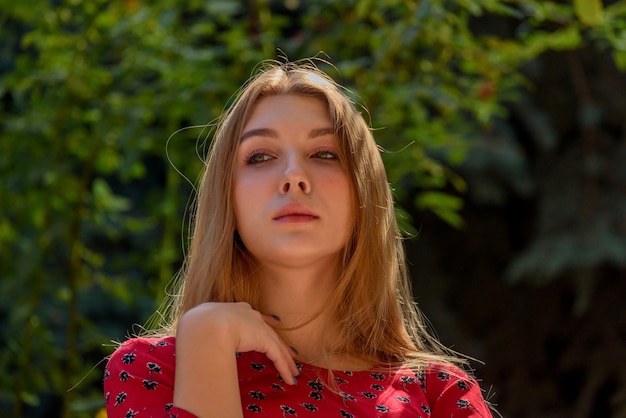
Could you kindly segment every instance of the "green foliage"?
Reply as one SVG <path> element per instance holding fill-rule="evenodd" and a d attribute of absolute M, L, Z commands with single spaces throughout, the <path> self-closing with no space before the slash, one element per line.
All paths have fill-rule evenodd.
<path fill-rule="evenodd" d="M 110 350 L 101 346 L 104 341 L 123 338 L 128 324 L 145 319 L 154 308 L 157 297 L 179 266 L 181 254 L 181 224 L 190 187 L 177 170 L 193 182 L 201 169 L 206 129 L 180 130 L 166 146 L 167 136 L 185 126 L 206 124 L 215 119 L 258 62 L 282 54 L 294 59 L 326 52 L 336 68 L 324 68 L 355 92 L 355 100 L 367 107 L 398 199 L 434 213 L 455 228 L 464 225 L 460 213 L 467 184 L 454 170 L 464 161 L 471 161 L 492 137 L 494 118 L 507 116 L 504 104 L 519 99 L 521 89 L 530 85 L 520 69 L 547 51 L 572 50 L 593 44 L 610 51 L 620 69 L 626 69 L 626 7 L 620 1 L 604 8 L 599 1 L 576 1 L 573 5 L 547 1 L 439 0 L 417 2 L 396 0 L 362 1 L 195 1 L 155 0 L 34 2 L 3 0 L 1 4 L 0 109 L 0 272 L 0 313 L 3 318 L 0 390 L 0 413 L 10 407 L 12 416 L 24 416 L 51 397 L 63 398 L 64 416 L 90 416 L 102 405 L 98 370 L 90 370 Z M 504 34 L 482 29 L 483 19 L 505 17 L 515 22 L 515 32 Z M 620 237 L 609 236 L 617 246 L 598 247 L 585 265 L 602 262 L 624 244 Z M 541 262 L 532 251 L 514 267 L 515 278 L 535 269 Z M 516 162 L 520 152 L 513 146 L 503 154 L 492 153 L 485 164 L 506 155 Z M 572 266 L 571 258 L 555 256 L 551 270 Z M 408 212 L 399 208 L 405 230 L 412 231 Z M 73 391 L 66 390 L 85 377 Z"/>
<path fill-rule="evenodd" d="M 574 5 L 575 11 L 578 18 L 583 24 L 590 26 L 596 26 L 602 23 L 603 19 L 603 5 L 601 0 L 575 0 Z"/>

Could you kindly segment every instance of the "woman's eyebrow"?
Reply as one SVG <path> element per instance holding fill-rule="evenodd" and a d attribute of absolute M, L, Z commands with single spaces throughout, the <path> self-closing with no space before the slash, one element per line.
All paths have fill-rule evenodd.
<path fill-rule="evenodd" d="M 268 128 L 258 128 L 256 129 L 252 129 L 243 133 L 240 139 L 240 143 L 241 142 L 251 137 L 255 136 L 275 138 L 278 138 L 278 133 L 276 130 Z M 308 137 L 311 139 L 327 135 L 334 135 L 335 131 L 331 126 L 326 128 L 320 128 L 314 129 L 309 132 Z"/>
<path fill-rule="evenodd" d="M 328 128 L 322 128 L 314 129 L 309 132 L 309 138 L 314 138 L 326 135 L 333 135 L 335 134 L 335 130 L 331 127 L 326 127 Z"/>
<path fill-rule="evenodd" d="M 259 128 L 257 129 L 253 129 L 243 133 L 240 139 L 240 142 L 245 140 L 251 137 L 256 136 L 275 138 L 278 138 L 278 132 L 275 130 L 267 128 Z"/>

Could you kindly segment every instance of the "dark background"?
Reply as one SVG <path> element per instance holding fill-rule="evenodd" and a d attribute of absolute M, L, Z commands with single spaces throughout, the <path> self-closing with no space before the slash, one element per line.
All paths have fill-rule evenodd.
<path fill-rule="evenodd" d="M 101 389 L 102 359 L 112 351 L 112 340 L 122 340 L 153 314 L 180 265 L 187 233 L 188 204 L 210 136 L 210 124 L 261 60 L 319 56 L 318 65 L 349 89 L 357 102 L 367 108 L 396 194 L 398 213 L 405 235 L 416 299 L 445 344 L 485 363 L 472 362 L 490 399 L 504 417 L 626 417 L 626 277 L 626 4 L 614 1 L 408 1 L 190 0 L 60 1 L 0 1 L 0 345 L 0 415 L 18 417 L 104 417 Z"/>

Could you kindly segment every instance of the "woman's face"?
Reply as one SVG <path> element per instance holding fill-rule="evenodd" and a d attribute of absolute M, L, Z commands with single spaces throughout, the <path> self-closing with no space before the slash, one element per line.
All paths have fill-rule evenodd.
<path fill-rule="evenodd" d="M 311 265 L 315 263 L 328 263 L 331 267 L 337 260 L 337 256 L 346 244 L 354 228 L 353 194 L 351 182 L 338 157 L 338 144 L 325 102 L 316 98 L 293 95 L 280 95 L 262 98 L 256 105 L 244 128 L 236 158 L 234 174 L 234 189 L 237 230 L 246 247 L 261 263 L 292 267 Z"/>

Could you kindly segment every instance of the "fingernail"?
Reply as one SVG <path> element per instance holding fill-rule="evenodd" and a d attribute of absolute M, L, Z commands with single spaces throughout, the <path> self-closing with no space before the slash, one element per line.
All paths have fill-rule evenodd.
<path fill-rule="evenodd" d="M 277 321 L 280 321 L 280 317 L 278 315 L 272 314 L 271 317 Z"/>
<path fill-rule="evenodd" d="M 295 355 L 298 355 L 299 353 L 293 346 L 289 346 L 292 351 Z"/>
<path fill-rule="evenodd" d="M 297 380 L 296 376 L 294 376 L 292 375 L 294 385 L 295 385 L 297 384 Z"/>

